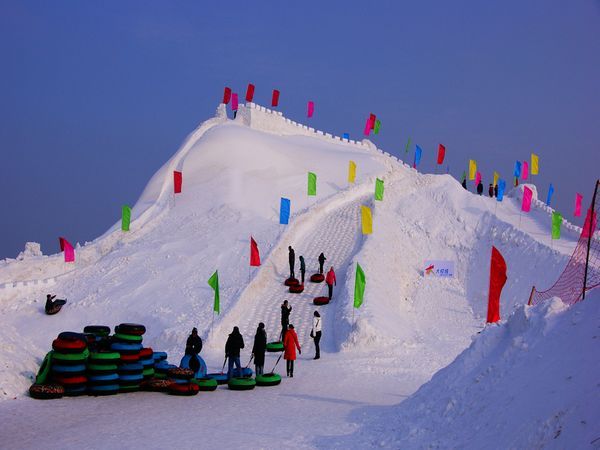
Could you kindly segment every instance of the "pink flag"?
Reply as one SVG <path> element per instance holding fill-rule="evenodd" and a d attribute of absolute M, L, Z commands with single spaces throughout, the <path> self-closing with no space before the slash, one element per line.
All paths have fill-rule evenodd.
<path fill-rule="evenodd" d="M 61 251 L 64 251 L 64 258 L 65 262 L 74 262 L 75 260 L 75 254 L 73 246 L 63 237 L 59 237 L 59 242 Z"/>
<path fill-rule="evenodd" d="M 529 171 L 529 166 L 527 161 L 523 161 L 521 177 L 523 181 L 528 179 Z"/>
<path fill-rule="evenodd" d="M 237 111 L 238 109 L 238 94 L 236 93 L 232 93 L 231 100 L 231 107 L 232 111 Z"/>
<path fill-rule="evenodd" d="M 481 182 L 482 178 L 481 174 L 478 170 L 476 173 L 475 182 L 476 186 L 477 185 Z"/>
<path fill-rule="evenodd" d="M 371 128 L 372 130 L 371 122 L 371 118 L 368 118 L 366 122 L 365 128 L 364 130 L 364 134 L 365 136 L 369 136 L 370 132 Z"/>
<path fill-rule="evenodd" d="M 312 101 L 308 101 L 307 110 L 308 108 L 307 112 L 308 118 L 311 118 L 313 116 L 314 110 L 314 102 Z"/>
<path fill-rule="evenodd" d="M 580 217 L 581 215 L 581 205 L 583 196 L 579 193 L 576 193 L 576 198 L 574 216 L 576 217 Z"/>
<path fill-rule="evenodd" d="M 593 214 L 593 220 L 591 226 L 591 234 L 590 231 L 590 223 L 591 209 L 588 209 L 586 216 L 585 222 L 583 227 L 582 236 L 584 238 L 590 237 L 590 235 L 593 236 L 596 230 L 597 224 L 597 215 L 595 211 Z"/>
<path fill-rule="evenodd" d="M 526 186 L 524 186 L 523 192 L 522 207 L 522 211 L 529 212 L 531 207 L 532 195 L 532 190 Z"/>

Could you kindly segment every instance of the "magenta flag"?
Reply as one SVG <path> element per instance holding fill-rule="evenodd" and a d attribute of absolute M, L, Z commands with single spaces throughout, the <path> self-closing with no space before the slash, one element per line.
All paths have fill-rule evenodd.
<path fill-rule="evenodd" d="M 581 205 L 583 197 L 580 193 L 576 193 L 576 198 L 574 216 L 576 217 L 580 217 L 581 215 Z"/>
<path fill-rule="evenodd" d="M 591 209 L 588 209 L 586 216 L 585 222 L 583 228 L 582 235 L 583 239 L 594 235 L 597 225 L 597 215 L 595 211 L 594 211 L 593 215 L 593 219 L 591 225 L 591 235 L 590 232 L 590 217 L 592 213 Z"/>
<path fill-rule="evenodd" d="M 476 173 L 475 182 L 475 184 L 479 184 L 481 182 L 482 178 L 481 174 L 478 170 Z"/>
<path fill-rule="evenodd" d="M 238 109 L 238 94 L 236 93 L 232 93 L 231 100 L 231 107 L 232 111 L 237 111 Z"/>
<path fill-rule="evenodd" d="M 528 179 L 529 171 L 529 166 L 527 161 L 523 161 L 521 177 L 523 181 Z"/>
<path fill-rule="evenodd" d="M 524 186 L 522 204 L 522 211 L 529 212 L 531 207 L 532 195 L 532 190 L 526 186 Z"/>
<path fill-rule="evenodd" d="M 313 116 L 314 110 L 314 102 L 312 101 L 308 101 L 307 110 L 307 114 L 308 118 L 311 118 Z"/>
<path fill-rule="evenodd" d="M 365 128 L 364 130 L 364 134 L 365 136 L 369 136 L 371 129 L 372 129 L 371 118 L 368 118 L 366 122 Z"/>
<path fill-rule="evenodd" d="M 73 246 L 63 237 L 59 237 L 60 250 L 64 252 L 64 258 L 65 262 L 74 262 L 75 260 L 75 254 Z"/>

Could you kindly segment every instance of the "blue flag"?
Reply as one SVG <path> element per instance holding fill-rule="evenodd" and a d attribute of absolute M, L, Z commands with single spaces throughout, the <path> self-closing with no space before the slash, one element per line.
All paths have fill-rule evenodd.
<path fill-rule="evenodd" d="M 517 179 L 518 178 L 521 176 L 521 161 L 516 161 L 515 164 L 514 171 L 514 175 Z"/>
<path fill-rule="evenodd" d="M 550 184 L 547 196 L 546 204 L 549 206 L 550 206 L 551 201 L 554 191 L 554 189 L 552 183 L 550 183 Z"/>
<path fill-rule="evenodd" d="M 343 133 L 343 139 L 345 139 L 349 140 L 349 133 Z"/>
<path fill-rule="evenodd" d="M 282 197 L 281 199 L 280 206 L 280 224 L 288 224 L 289 222 L 290 210 L 290 200 Z"/>
<path fill-rule="evenodd" d="M 503 199 L 504 191 L 505 193 L 506 184 L 505 180 L 501 179 L 498 182 L 498 190 L 497 197 L 496 197 L 498 202 L 501 202 Z"/>
<path fill-rule="evenodd" d="M 414 162 L 414 167 L 416 168 L 420 162 L 422 154 L 422 150 L 418 145 L 416 146 Z"/>

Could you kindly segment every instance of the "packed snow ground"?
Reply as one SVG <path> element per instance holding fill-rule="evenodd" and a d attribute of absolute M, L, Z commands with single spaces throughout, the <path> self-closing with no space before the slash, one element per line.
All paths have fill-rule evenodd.
<path fill-rule="evenodd" d="M 575 314 L 555 306 L 523 310 L 533 282 L 540 288 L 550 286 L 565 265 L 577 239 L 577 229 L 565 228 L 561 241 L 550 243 L 550 216 L 546 208 L 534 208 L 529 215 L 519 213 L 519 189 L 501 203 L 465 192 L 457 181 L 446 175 L 422 175 L 369 145 L 350 144 L 298 129 L 280 116 L 247 110 L 234 121 L 227 120 L 222 110 L 190 135 L 179 151 L 155 174 L 133 210 L 131 232 L 121 233 L 119 222 L 97 240 L 78 248 L 76 265 L 64 265 L 61 254 L 5 261 L 0 266 L 0 294 L 0 385 L 2 390 L 0 438 L 9 449 L 49 445 L 56 448 L 104 447 L 191 448 L 222 445 L 272 448 L 279 447 L 469 447 L 468 411 L 460 410 L 465 423 L 454 420 L 452 408 L 442 416 L 445 423 L 459 425 L 451 434 L 441 426 L 425 427 L 429 411 L 437 419 L 437 403 L 413 416 L 403 401 L 477 339 L 462 356 L 414 395 L 422 405 L 437 401 L 422 392 L 460 391 L 470 388 L 471 378 L 452 384 L 442 376 L 467 357 L 475 364 L 490 364 L 487 359 L 470 356 L 475 348 L 510 344 L 516 336 L 488 329 L 480 335 L 485 321 L 491 244 L 497 246 L 508 263 L 508 282 L 502 295 L 502 314 L 541 316 Z M 242 363 L 247 363 L 257 322 L 265 321 L 270 340 L 279 334 L 279 306 L 285 298 L 294 306 L 291 321 L 297 326 L 303 350 L 293 379 L 285 379 L 280 386 L 239 393 L 223 388 L 191 398 L 173 398 L 162 394 L 140 393 L 104 398 L 79 398 L 42 402 L 27 398 L 26 391 L 53 338 L 62 330 L 81 330 L 86 324 L 146 323 L 145 344 L 169 352 L 169 361 L 178 363 L 189 331 L 197 325 L 206 341 L 203 355 L 213 372 L 222 369 L 224 341 L 233 326 L 239 325 L 247 344 Z M 314 308 L 312 298 L 325 292 L 325 286 L 307 283 L 304 294 L 288 294 L 282 283 L 287 276 L 287 245 L 306 258 L 308 276 L 317 269 L 316 257 L 322 250 L 336 270 L 338 282 L 331 305 Z M 509 409 L 513 417 L 529 414 L 540 423 L 551 420 L 555 405 L 540 400 L 542 407 L 525 410 L 504 402 L 502 411 L 480 416 L 481 422 Z M 423 278 L 424 259 L 450 259 L 456 262 L 456 276 L 451 279 Z M 312 362 L 313 350 L 308 334 L 314 309 L 323 313 L 323 359 Z M 355 262 L 360 262 L 367 276 L 366 300 L 361 310 L 352 311 Z M 43 315 L 43 299 L 49 289 L 70 301 L 57 317 Z M 212 291 L 205 281 L 218 268 L 221 285 L 221 313 L 212 324 Z M 362 204 L 374 208 L 374 234 L 364 237 L 360 232 L 359 209 Z M 508 446 L 535 446 L 549 443 L 546 432 L 533 436 L 518 434 Z M 248 270 L 249 235 L 257 239 L 263 263 L 262 268 Z M 278 225 L 279 197 L 292 200 L 292 218 L 288 227 Z M 585 444 L 592 433 L 571 431 L 557 445 Z M 307 171 L 318 173 L 318 197 L 306 197 Z M 172 197 L 172 170 L 183 170 L 183 194 Z M 375 176 L 385 179 L 384 202 L 373 201 Z M 532 347 L 536 332 L 522 319 L 521 340 Z M 349 187 L 346 178 L 349 159 L 358 163 L 357 182 Z M 452 405 L 477 405 L 480 393 L 468 400 L 457 392 Z M 512 421 L 493 423 L 499 432 L 511 433 Z M 47 418 L 67 418 L 69 433 Z M 504 359 L 502 373 L 511 371 L 514 359 Z M 582 307 L 597 312 L 597 301 L 591 299 Z M 548 376 L 544 384 L 558 389 L 558 381 Z M 551 361 L 559 368 L 563 355 L 560 351 Z M 597 394 L 588 377 L 581 384 Z M 568 322 L 556 319 L 557 332 Z M 276 363 L 270 355 L 266 370 Z M 526 359 L 520 373 L 528 372 Z"/>

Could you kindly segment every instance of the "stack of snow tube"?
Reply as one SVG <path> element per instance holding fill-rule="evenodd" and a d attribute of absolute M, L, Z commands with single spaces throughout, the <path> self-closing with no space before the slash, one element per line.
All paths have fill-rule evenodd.
<path fill-rule="evenodd" d="M 109 350 L 105 351 L 101 351 L 91 352 L 89 356 L 87 365 L 88 387 L 88 391 L 90 395 L 110 395 L 118 393 L 120 389 L 118 367 L 120 363 L 120 353 Z"/>
<path fill-rule="evenodd" d="M 199 386 L 191 381 L 194 376 L 194 372 L 190 369 L 175 367 L 168 370 L 168 378 L 173 382 L 169 385 L 168 392 L 173 395 L 178 395 L 189 396 L 196 395 L 199 391 Z"/>
<path fill-rule="evenodd" d="M 52 343 L 53 350 L 50 371 L 53 382 L 64 387 L 64 395 L 71 396 L 76 396 L 85 394 L 87 390 L 86 363 L 89 355 L 89 351 L 87 347 L 87 339 L 83 334 L 71 332 L 62 332 Z"/>
<path fill-rule="evenodd" d="M 143 373 L 144 368 L 140 361 L 141 356 L 140 354 L 143 348 L 142 343 L 142 336 L 146 330 L 144 325 L 128 323 L 124 323 L 115 327 L 115 332 L 111 339 L 111 350 L 120 353 L 120 360 L 118 365 L 119 383 L 119 392 L 131 392 L 140 390 L 140 384 L 144 378 Z"/>
<path fill-rule="evenodd" d="M 103 325 L 89 325 L 84 327 L 83 332 L 88 339 L 88 347 L 90 351 L 105 350 L 109 348 L 109 342 L 108 338 L 110 333 L 110 327 Z"/>

